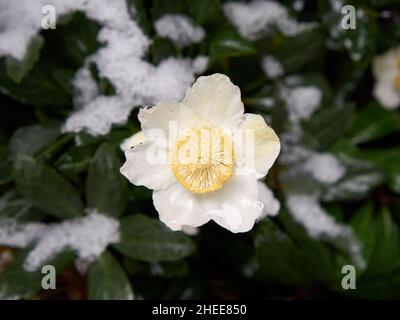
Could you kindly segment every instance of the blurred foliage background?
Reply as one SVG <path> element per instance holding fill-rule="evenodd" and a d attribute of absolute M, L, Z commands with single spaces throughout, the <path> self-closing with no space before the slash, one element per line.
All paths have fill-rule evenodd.
<path fill-rule="evenodd" d="M 385 110 L 372 95 L 374 81 L 370 68 L 374 56 L 399 45 L 400 36 L 400 6 L 396 0 L 347 1 L 364 14 L 357 16 L 357 29 L 337 33 L 331 32 L 344 16 L 333 9 L 335 1 L 279 1 L 294 20 L 314 23 L 314 27 L 289 37 L 276 28 L 253 40 L 246 39 L 223 13 L 224 1 L 216 0 L 127 0 L 137 11 L 135 19 L 152 43 L 144 59 L 156 65 L 168 57 L 195 57 L 200 54 L 209 57 L 206 75 L 218 72 L 228 75 L 241 89 L 246 111 L 262 114 L 282 139 L 284 147 L 281 157 L 290 156 L 293 150 L 307 150 L 308 154 L 328 154 L 338 161 L 345 172 L 335 181 L 320 181 L 300 166 L 307 160 L 299 156 L 278 160 L 265 181 L 281 204 L 279 215 L 261 220 L 248 234 L 232 234 L 212 222 L 204 225 L 195 236 L 170 231 L 158 220 L 149 189 L 128 184 L 118 171 L 125 159 L 119 144 L 138 130 L 137 109 L 133 110 L 126 125 L 115 125 L 107 135 L 93 136 L 85 132 L 63 134 L 61 127 L 73 108 L 73 77 L 86 58 L 100 47 L 97 36 L 100 26 L 76 11 L 58 23 L 56 30 L 43 30 L 31 44 L 27 55 L 21 62 L 8 57 L 0 58 L 0 193 L 0 218 L 14 218 L 21 224 L 34 222 L 55 223 L 85 215 L 84 207 L 96 208 L 120 221 L 121 242 L 112 245 L 91 265 L 86 273 L 79 273 L 74 264 L 74 253 L 67 249 L 51 259 L 57 269 L 57 290 L 41 290 L 41 271 L 27 272 L 22 264 L 33 245 L 20 249 L 5 245 L 0 247 L 0 299 L 123 299 L 133 297 L 147 299 L 196 299 L 207 298 L 230 299 L 242 298 L 253 299 L 277 298 L 292 299 L 346 298 L 400 298 L 400 115 L 398 110 Z M 168 13 L 188 16 L 205 30 L 205 37 L 201 42 L 182 47 L 157 35 L 153 26 L 156 20 Z M 333 218 L 340 231 L 337 237 L 328 230 L 332 220 L 302 221 L 292 210 L 288 199 L 300 193 L 308 199 L 316 199 L 314 205 Z M 322 95 L 315 111 L 304 117 L 292 117 L 287 96 L 297 87 L 314 87 Z M 342 290 L 342 265 L 353 264 L 357 270 L 357 290 Z M 264 56 L 274 56 L 284 70 L 275 76 L 268 76 L 262 66 Z M 107 79 L 97 78 L 98 84 L 104 94 L 113 95 L 113 85 Z M 314 233 L 310 223 L 317 226 L 326 231 Z M 309 103 L 307 96 L 301 96 L 302 105 Z M 351 238 L 340 238 L 351 233 Z M 305 211 L 314 209 L 306 206 Z"/>

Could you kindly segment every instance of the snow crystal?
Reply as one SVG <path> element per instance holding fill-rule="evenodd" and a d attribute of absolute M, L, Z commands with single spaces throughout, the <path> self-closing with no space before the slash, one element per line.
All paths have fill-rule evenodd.
<path fill-rule="evenodd" d="M 205 33 L 204 29 L 197 25 L 188 17 L 183 15 L 177 14 L 167 14 L 158 19 L 155 23 L 155 29 L 157 33 L 160 37 L 169 39 L 173 42 L 180 47 L 183 47 L 193 43 L 198 43 L 202 41 L 205 37 Z"/>
<path fill-rule="evenodd" d="M 283 34 L 287 36 L 293 36 L 298 34 L 315 26 L 315 23 L 304 23 L 298 22 L 290 16 L 285 8 L 277 2 L 261 0 L 254 0 L 249 3 L 231 1 L 224 4 L 223 9 L 225 15 L 238 30 L 242 36 L 250 40 L 258 40 L 273 28 L 278 29 Z"/>
<path fill-rule="evenodd" d="M 317 180 L 323 183 L 330 184 L 334 183 L 341 179 L 344 175 L 346 171 L 345 167 L 342 164 L 335 156 L 325 153 L 314 153 L 304 164 L 304 169 L 308 172 Z"/>
<path fill-rule="evenodd" d="M 262 65 L 263 70 L 267 76 L 271 79 L 277 78 L 277 77 L 281 76 L 284 72 L 283 68 L 281 64 L 277 59 L 270 55 L 263 57 L 262 64 Z"/>
<path fill-rule="evenodd" d="M 40 223 L 33 223 L 19 224 L 16 219 L 12 218 L 2 218 L 0 221 L 0 244 L 6 246 L 18 248 L 23 248 L 29 245 L 33 241 L 40 237 L 46 231 L 47 227 Z"/>
<path fill-rule="evenodd" d="M 100 214 L 93 210 L 88 216 L 71 220 L 67 220 L 57 224 L 49 225 L 48 230 L 38 241 L 34 249 L 28 255 L 24 264 L 24 268 L 28 271 L 33 271 L 40 267 L 45 262 L 66 248 L 73 249 L 77 254 L 79 258 L 85 260 L 93 262 L 105 249 L 111 243 L 115 243 L 119 241 L 119 222 L 113 218 Z"/>
<path fill-rule="evenodd" d="M 289 115 L 289 119 L 293 122 L 297 122 L 301 120 L 309 119 L 316 109 L 320 106 L 322 98 L 322 93 L 320 89 L 314 86 L 301 86 L 293 88 L 281 87 L 281 97 L 285 100 L 287 108 Z"/>

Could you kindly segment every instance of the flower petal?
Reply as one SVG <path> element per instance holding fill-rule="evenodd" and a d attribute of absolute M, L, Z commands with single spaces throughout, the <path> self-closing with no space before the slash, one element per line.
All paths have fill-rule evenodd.
<path fill-rule="evenodd" d="M 200 226 L 208 222 L 211 219 L 205 215 L 205 211 L 200 199 L 200 196 L 192 193 L 184 188 L 183 186 L 178 183 L 174 183 L 166 189 L 162 190 L 154 191 L 153 196 L 153 202 L 155 207 L 159 214 L 160 220 L 164 223 L 171 229 L 175 231 L 180 230 L 185 226 L 196 227 Z"/>
<path fill-rule="evenodd" d="M 279 213 L 280 207 L 280 202 L 275 198 L 273 193 L 271 189 L 267 188 L 269 187 L 265 185 L 265 183 L 259 181 L 258 184 L 259 194 L 259 198 L 260 200 L 263 204 L 263 212 L 259 219 L 261 219 L 267 216 L 275 216 Z"/>
<path fill-rule="evenodd" d="M 176 138 L 177 134 L 183 130 L 195 126 L 198 122 L 198 118 L 196 118 L 195 112 L 187 106 L 181 103 L 176 103 L 162 102 L 153 107 L 143 108 L 139 110 L 138 118 L 141 123 L 141 127 L 148 139 L 152 141 L 161 136 L 166 140 L 170 137 L 170 132 Z M 175 141 L 171 141 L 173 144 Z"/>
<path fill-rule="evenodd" d="M 400 49 L 394 48 L 387 51 L 381 55 L 374 57 L 372 65 L 372 70 L 373 74 L 376 79 L 390 79 L 394 80 L 398 72 L 398 63 L 400 55 Z"/>
<path fill-rule="evenodd" d="M 207 120 L 214 126 L 225 129 L 234 129 L 238 127 L 242 119 L 244 108 L 241 98 L 240 89 L 232 83 L 227 76 L 220 74 L 214 74 L 212 75 L 199 77 L 192 87 L 187 90 L 183 103 L 193 108 L 196 113 Z"/>
<path fill-rule="evenodd" d="M 145 135 L 143 131 L 139 131 L 128 138 L 123 140 L 121 144 L 120 145 L 121 150 L 124 151 L 124 152 L 137 145 L 143 143 L 147 140 Z"/>
<path fill-rule="evenodd" d="M 168 164 L 168 155 L 166 145 L 158 145 L 155 143 L 145 142 L 145 143 L 137 145 L 126 151 L 125 150 L 126 161 L 119 171 L 132 183 L 139 186 L 144 186 L 150 189 L 157 190 L 163 189 L 177 181 L 173 176 Z"/>
<path fill-rule="evenodd" d="M 235 233 L 240 232 L 246 232 L 251 230 L 256 220 L 262 213 L 263 207 L 262 203 L 258 200 L 258 187 L 256 178 L 252 175 L 248 175 L 246 176 L 235 176 L 220 190 L 208 194 L 202 195 L 202 204 L 206 210 L 206 214 L 219 225 Z"/>
<path fill-rule="evenodd" d="M 392 80 L 392 82 L 389 78 L 388 80 L 381 80 L 375 83 L 374 89 L 373 90 L 373 94 L 376 99 L 381 103 L 383 107 L 390 110 L 395 109 L 400 106 L 400 92 L 395 88 L 394 84 L 394 80 Z"/>
<path fill-rule="evenodd" d="M 273 129 L 266 124 L 262 116 L 253 114 L 245 114 L 245 118 L 241 125 L 240 129 L 235 133 L 234 140 L 235 159 L 239 169 L 256 174 L 257 178 L 260 178 L 266 175 L 278 156 L 280 151 L 280 142 L 278 137 L 275 133 Z"/>

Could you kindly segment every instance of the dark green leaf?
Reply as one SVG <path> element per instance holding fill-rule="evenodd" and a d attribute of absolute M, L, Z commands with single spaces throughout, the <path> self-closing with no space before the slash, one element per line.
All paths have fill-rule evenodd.
<path fill-rule="evenodd" d="M 398 227 L 393 221 L 387 209 L 383 208 L 378 218 L 375 222 L 376 226 L 376 238 L 367 272 L 365 276 L 367 278 L 375 277 L 384 273 L 391 271 L 395 268 L 400 267 L 400 236 Z"/>
<path fill-rule="evenodd" d="M 17 60 L 11 57 L 6 57 L 6 63 L 7 73 L 10 78 L 12 78 L 15 82 L 20 83 L 23 77 L 31 70 L 33 66 L 39 58 L 40 52 L 42 48 L 44 43 L 44 39 L 40 35 L 33 37 L 27 49 L 27 52 L 22 60 Z"/>
<path fill-rule="evenodd" d="M 122 165 L 122 163 L 115 153 L 114 148 L 110 145 L 105 143 L 100 146 L 91 162 L 86 183 L 86 192 L 88 207 L 97 208 L 101 212 L 113 216 L 119 216 L 125 208 L 127 201 L 127 183 L 125 178 L 120 174 L 119 170 Z"/>
<path fill-rule="evenodd" d="M 179 260 L 191 254 L 194 249 L 194 244 L 191 239 L 179 232 L 175 232 L 170 230 L 158 220 L 150 218 L 142 214 L 138 214 L 121 219 L 120 242 L 114 246 L 122 253 L 132 258 L 151 262 L 162 261 L 172 261 Z"/>
<path fill-rule="evenodd" d="M 353 123 L 354 113 L 354 107 L 351 105 L 346 105 L 342 107 L 334 107 L 326 109 L 322 109 L 313 116 L 304 126 L 309 138 L 314 141 L 315 145 L 323 149 L 327 148 L 340 139 L 346 133 Z"/>
<path fill-rule="evenodd" d="M 88 297 L 92 300 L 133 300 L 133 292 L 128 278 L 124 271 L 116 259 L 107 250 L 91 265 L 88 277 Z"/>
<path fill-rule="evenodd" d="M 30 156 L 34 156 L 40 151 L 44 148 L 51 144 L 56 140 L 60 133 L 59 128 L 57 127 L 45 127 L 38 125 L 31 125 L 33 126 L 21 127 L 16 130 L 11 138 L 9 144 L 9 148 L 10 154 L 13 158 L 18 154 L 25 154 Z"/>
<path fill-rule="evenodd" d="M 14 167 L 15 182 L 19 191 L 30 202 L 37 207 L 51 215 L 61 218 L 69 218 L 81 215 L 83 211 L 82 203 L 78 193 L 72 185 L 61 176 L 53 169 L 42 163 L 26 155 L 18 155 L 15 162 Z"/>
<path fill-rule="evenodd" d="M 211 41 L 210 50 L 212 59 L 218 59 L 223 58 L 243 56 L 252 55 L 257 53 L 257 51 L 253 45 L 249 42 L 241 37 L 232 29 L 226 28 L 221 30 L 215 35 Z"/>
<path fill-rule="evenodd" d="M 92 145 L 84 145 L 80 146 L 75 146 L 70 149 L 66 152 L 56 161 L 55 165 L 58 170 L 69 173 L 79 173 L 85 171 L 88 167 L 90 163 L 94 151 L 92 150 L 94 149 Z"/>
<path fill-rule="evenodd" d="M 400 116 L 397 114 L 390 111 L 384 109 L 376 103 L 372 103 L 366 107 L 359 112 L 350 132 L 349 133 L 351 142 L 355 143 L 359 143 L 368 141 L 376 139 L 400 130 Z"/>

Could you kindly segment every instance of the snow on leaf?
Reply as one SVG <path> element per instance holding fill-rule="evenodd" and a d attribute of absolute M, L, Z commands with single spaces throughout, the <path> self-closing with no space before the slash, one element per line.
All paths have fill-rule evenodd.
<path fill-rule="evenodd" d="M 156 21 L 154 26 L 156 31 L 159 36 L 165 38 L 169 39 L 173 42 L 180 47 L 183 47 L 193 43 L 198 43 L 202 41 L 205 37 L 205 33 L 204 29 L 197 25 L 188 17 L 183 15 L 177 14 L 166 14 Z"/>
<path fill-rule="evenodd" d="M 306 23 L 298 22 L 288 14 L 287 10 L 280 4 L 276 2 L 267 0 L 253 0 L 252 2 L 246 3 L 231 1 L 224 4 L 223 9 L 225 15 L 238 30 L 242 36 L 250 40 L 258 40 L 274 28 L 278 29 L 282 33 L 287 36 L 293 36 L 298 34 L 315 26 L 315 23 Z"/>

